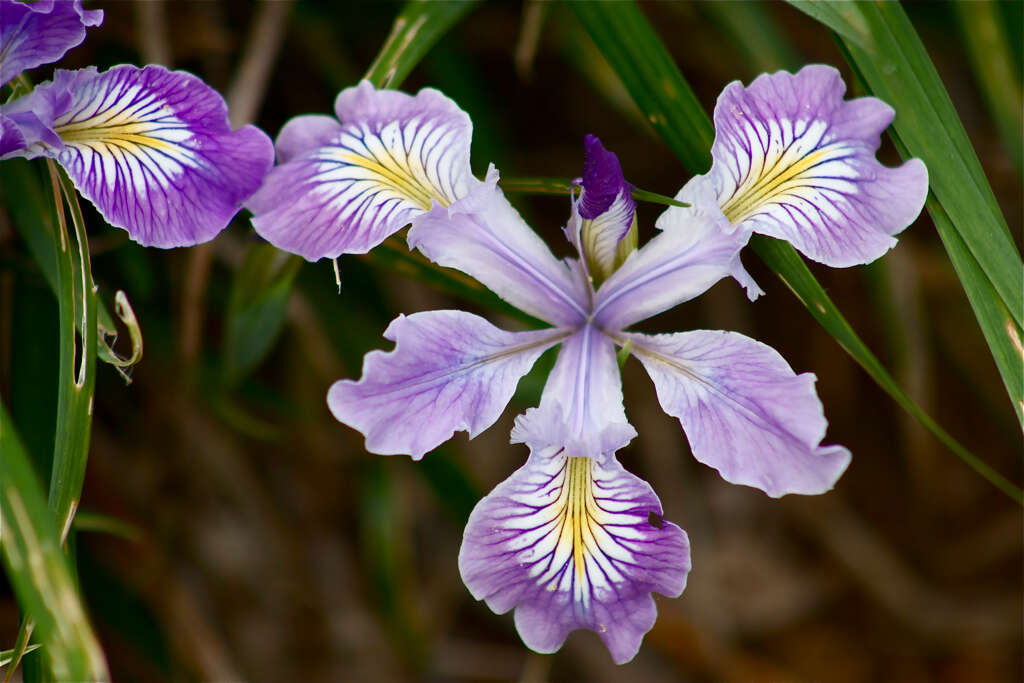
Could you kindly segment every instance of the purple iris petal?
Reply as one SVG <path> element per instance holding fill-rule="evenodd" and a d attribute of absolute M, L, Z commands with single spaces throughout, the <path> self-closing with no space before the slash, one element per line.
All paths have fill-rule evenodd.
<path fill-rule="evenodd" d="M 339 93 L 335 105 L 338 122 L 323 116 L 300 116 L 285 125 L 276 143 L 280 165 L 270 171 L 262 188 L 245 204 L 254 214 L 253 225 L 258 233 L 277 247 L 312 260 L 336 257 L 344 253 L 365 253 L 408 223 L 417 221 L 436 204 L 447 207 L 470 194 L 481 183 L 473 177 L 468 163 L 472 126 L 467 114 L 436 90 L 424 89 L 414 97 L 401 92 L 375 89 L 368 81 Z"/>
<path fill-rule="evenodd" d="M 170 247 L 191 245 L 207 241 L 220 232 L 237 212 L 243 200 L 256 190 L 273 161 L 273 145 L 264 133 L 251 125 L 232 132 L 223 98 L 194 75 L 153 65 L 141 69 L 125 64 L 99 74 L 94 67 L 77 71 L 57 70 L 54 81 L 43 85 L 11 104 L 14 109 L 46 112 L 62 144 L 59 148 L 43 141 L 30 147 L 23 156 L 50 156 L 61 164 L 84 197 L 90 200 L 110 224 L 126 229 L 133 240 L 147 246 Z"/>
<path fill-rule="evenodd" d="M 684 531 L 663 519 L 661 503 L 647 483 L 624 470 L 612 453 L 590 457 L 569 457 L 564 448 L 553 446 L 532 451 L 526 464 L 498 486 L 475 507 L 466 528 L 459 558 L 460 574 L 471 593 L 499 614 L 515 609 L 515 625 L 525 643 L 534 650 L 547 653 L 557 651 L 570 631 L 582 628 L 594 630 L 605 643 L 617 664 L 625 663 L 636 655 L 643 637 L 656 621 L 653 591 L 675 598 L 683 591 L 690 566 L 689 543 Z M 557 442 L 557 432 L 549 439 Z"/>
<path fill-rule="evenodd" d="M 915 158 L 894 169 L 882 166 L 875 158 L 882 133 L 895 114 L 887 104 L 872 97 L 843 102 L 845 86 L 837 69 L 822 65 L 809 65 L 794 75 L 784 72 L 760 75 L 746 89 L 738 81 L 727 86 L 717 101 L 714 116 L 716 137 L 712 150 L 714 162 L 709 174 L 723 212 L 733 224 L 746 224 L 751 230 L 789 241 L 811 259 L 839 268 L 875 260 L 897 242 L 892 236 L 906 228 L 919 214 L 927 194 L 927 172 L 923 163 Z"/>
<path fill-rule="evenodd" d="M 701 294 L 721 278 L 742 271 L 738 254 L 749 238 L 749 233 L 731 226 L 726 222 L 695 214 L 689 215 L 692 219 L 678 229 L 665 229 L 627 259 L 596 292 L 593 313 L 595 321 L 603 329 L 618 330 L 650 317 Z"/>
<path fill-rule="evenodd" d="M 521 377 L 526 374 L 543 351 L 564 338 L 567 333 L 561 330 L 505 332 L 477 316 L 459 311 L 436 311 L 396 317 L 384 333 L 385 338 L 397 343 L 391 352 L 375 351 L 366 356 L 361 381 L 341 380 L 332 385 L 327 396 L 328 405 L 338 420 L 365 434 L 367 451 L 381 454 L 408 454 L 417 460 L 460 430 L 467 431 L 471 438 L 494 423 L 510 400 Z"/>
<path fill-rule="evenodd" d="M 86 28 L 101 24 L 104 16 L 102 10 L 85 11 L 80 0 L 38 0 L 34 2 L 22 2 L 14 0 L 0 0 L 0 85 L 5 84 L 22 71 L 59 60 L 68 50 L 80 44 L 85 36 Z"/>
<path fill-rule="evenodd" d="M 783 358 L 770 347 L 737 333 L 718 331 L 696 331 L 662 335 L 624 334 L 652 378 L 663 410 L 680 420 L 696 459 L 717 469 L 728 482 L 758 487 L 774 498 L 790 493 L 819 494 L 831 489 L 850 461 L 850 452 L 840 446 L 820 446 L 827 424 L 814 387 L 814 374 L 795 375 Z"/>
<path fill-rule="evenodd" d="M 437 206 L 411 228 L 408 235 L 409 246 L 420 249 L 429 259 L 443 266 L 456 268 L 474 277 L 510 303 L 538 318 L 559 326 L 577 326 L 586 319 L 589 300 L 587 286 L 567 264 L 557 260 L 543 241 L 524 221 L 495 185 L 498 176 L 492 169 L 485 184 L 472 200 L 447 209 Z"/>

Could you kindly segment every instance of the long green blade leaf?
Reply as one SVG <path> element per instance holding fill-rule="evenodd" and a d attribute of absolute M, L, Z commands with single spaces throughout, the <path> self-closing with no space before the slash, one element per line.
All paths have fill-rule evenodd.
<path fill-rule="evenodd" d="M 710 141 L 714 135 L 710 119 L 674 64 L 654 73 L 645 72 L 642 62 L 662 65 L 672 61 L 666 49 L 636 5 L 631 2 L 576 3 L 571 4 L 581 22 L 621 77 L 642 110 L 652 117 L 665 117 L 665 125 L 657 130 L 673 130 L 664 140 L 691 171 L 700 173 L 710 165 Z M 916 418 L 959 457 L 982 476 L 1019 502 L 1024 500 L 1020 489 L 987 466 L 961 446 L 922 411 L 902 390 L 854 331 L 807 268 L 802 259 L 790 245 L 756 235 L 750 244 L 768 266 L 782 279 L 820 324 L 868 373 L 895 401 Z M 828 13 L 842 9 L 821 8 Z M 849 32 L 860 30 L 855 26 L 849 26 Z"/>
<path fill-rule="evenodd" d="M 408 2 L 394 22 L 392 30 L 380 52 L 365 76 L 378 87 L 397 87 L 436 42 L 476 4 L 476 0 L 451 0 L 443 2 Z"/>
<path fill-rule="evenodd" d="M 67 175 L 48 159 L 54 193 L 54 202 L 58 209 L 58 232 L 52 233 L 57 257 L 57 276 L 61 342 L 60 347 L 57 426 L 48 503 L 60 525 L 62 542 L 68 531 L 79 502 L 84 479 L 90 439 L 97 341 L 97 298 L 92 279 L 84 219 L 77 201 L 77 194 Z M 72 218 L 70 226 L 64 220 L 63 204 L 66 199 Z M 68 227 L 73 228 L 74 242 L 69 232 Z"/>
<path fill-rule="evenodd" d="M 9 579 L 22 609 L 35 625 L 35 633 L 55 680 L 101 681 L 109 678 L 104 658 L 75 587 L 67 560 L 63 552 L 55 516 L 47 506 L 27 455 L 4 406 L 0 402 L 0 546 Z"/>

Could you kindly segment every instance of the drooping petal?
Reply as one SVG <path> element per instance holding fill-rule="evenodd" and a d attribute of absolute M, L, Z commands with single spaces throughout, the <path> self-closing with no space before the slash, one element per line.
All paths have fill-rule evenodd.
<path fill-rule="evenodd" d="M 665 229 L 627 259 L 597 291 L 594 306 L 594 320 L 601 329 L 615 331 L 645 319 L 701 294 L 721 278 L 742 271 L 738 254 L 749 239 L 749 232 L 698 213 L 693 213 L 679 229 Z"/>
<path fill-rule="evenodd" d="M 467 431 L 472 438 L 495 422 L 511 398 L 521 377 L 526 374 L 543 351 L 562 340 L 568 333 L 561 330 L 507 332 L 493 326 L 481 317 L 460 311 L 431 311 L 395 318 L 384 333 L 384 338 L 397 342 L 393 351 L 372 351 L 365 358 L 360 381 L 341 380 L 332 385 L 326 398 L 335 418 L 365 434 L 367 451 L 380 454 L 407 454 L 417 459 L 447 440 L 458 430 Z"/>
<path fill-rule="evenodd" d="M 830 490 L 849 463 L 850 451 L 838 445 L 820 446 L 827 424 L 814 388 L 815 376 L 809 373 L 797 375 L 774 349 L 738 333 L 719 331 L 696 331 L 662 335 L 624 334 L 624 338 L 632 342 L 633 351 L 650 374 L 663 410 L 680 420 L 696 459 L 718 470 L 728 482 L 756 487 L 775 498 L 789 493 L 818 494 Z"/>
<path fill-rule="evenodd" d="M 689 544 L 684 530 L 662 519 L 662 505 L 648 484 L 625 470 L 611 453 L 601 458 L 567 456 L 565 450 L 555 446 L 533 451 L 526 464 L 498 486 L 474 508 L 465 531 L 458 562 L 462 578 L 475 599 L 484 600 L 495 613 L 502 614 L 514 608 L 516 628 L 526 645 L 541 653 L 557 651 L 570 631 L 582 628 L 594 630 L 605 643 L 616 663 L 623 664 L 634 657 L 646 632 L 653 626 L 657 614 L 652 591 L 676 598 L 683 591 L 690 566 Z"/>
<path fill-rule="evenodd" d="M 879 257 L 897 242 L 892 236 L 903 230 L 918 216 L 927 194 L 927 171 L 921 160 L 913 159 L 894 169 L 883 166 L 875 158 L 882 132 L 891 122 L 895 113 L 885 102 L 869 97 L 843 102 L 845 86 L 837 69 L 823 65 L 809 65 L 794 75 L 782 71 L 757 77 L 746 89 L 737 81 L 727 86 L 717 101 L 714 115 L 716 138 L 712 148 L 713 164 L 710 174 L 723 211 L 733 224 L 746 223 L 756 232 L 783 239 L 814 260 L 837 267 L 866 263 Z"/>
<path fill-rule="evenodd" d="M 273 146 L 265 134 L 251 125 L 232 132 L 223 98 L 194 75 L 153 65 L 141 68 L 123 64 L 99 74 L 94 67 L 78 71 L 57 70 L 54 81 L 40 86 L 13 104 L 18 109 L 47 113 L 62 144 L 58 147 L 44 141 L 30 147 L 24 156 L 51 156 L 63 166 L 81 194 L 91 201 L 110 224 L 127 230 L 132 239 L 145 246 L 174 247 L 206 242 L 220 232 L 240 208 L 241 202 L 254 191 L 273 162 Z"/>
<path fill-rule="evenodd" d="M 616 155 L 606 150 L 598 138 L 588 134 L 585 139 L 585 152 L 584 171 L 581 180 L 582 190 L 578 207 L 581 220 L 581 252 L 591 272 L 599 281 L 607 278 L 636 246 L 635 213 L 635 202 L 632 196 L 632 186 L 624 180 L 620 164 Z"/>
<path fill-rule="evenodd" d="M 525 443 L 535 450 L 555 444 L 536 440 L 546 438 L 548 434 L 556 433 L 570 456 L 587 455 L 610 450 L 596 442 L 608 428 L 615 426 L 625 437 L 624 441 L 614 446 L 611 451 L 621 447 L 635 436 L 635 430 L 628 425 L 623 405 L 620 373 L 612 340 L 589 323 L 563 342 L 555 364 L 546 382 L 537 415 L 521 421 L 513 431 L 512 441 Z M 525 429 L 538 419 L 543 419 L 546 426 L 541 429 Z M 562 430 L 555 430 L 554 424 L 564 425 Z"/>
<path fill-rule="evenodd" d="M 86 28 L 101 25 L 104 16 L 102 10 L 85 11 L 80 0 L 37 0 L 33 2 L 23 2 L 15 0 L 0 0 L 0 85 L 5 84 L 22 71 L 57 61 L 70 49 L 80 44 L 85 36 Z"/>
<path fill-rule="evenodd" d="M 367 80 L 340 93 L 334 106 L 340 122 L 333 126 L 321 116 L 301 116 L 285 125 L 276 143 L 280 164 L 269 174 L 262 188 L 245 205 L 254 213 L 253 224 L 257 232 L 274 245 L 312 261 L 325 257 L 334 258 L 344 253 L 365 253 L 407 224 L 423 216 L 435 203 L 447 208 L 480 184 L 471 174 L 469 159 L 472 125 L 469 117 L 456 104 L 436 90 L 423 89 L 414 97 L 398 91 L 377 90 Z"/>
<path fill-rule="evenodd" d="M 437 206 L 413 225 L 408 234 L 408 246 L 417 248 L 436 264 L 461 270 L 480 281 L 501 297 L 527 313 L 558 326 L 577 326 L 586 319 L 589 306 L 589 293 L 579 272 L 555 258 L 545 243 L 524 221 L 496 186 L 497 173 L 492 167 L 484 184 L 470 197 L 449 208 Z"/>

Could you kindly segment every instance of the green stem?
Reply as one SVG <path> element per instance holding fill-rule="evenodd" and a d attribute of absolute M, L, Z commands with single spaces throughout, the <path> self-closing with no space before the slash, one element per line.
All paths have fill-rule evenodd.
<path fill-rule="evenodd" d="M 59 307 L 60 349 L 57 423 L 48 502 L 61 531 L 61 542 L 65 541 L 80 499 L 84 479 L 90 439 L 97 339 L 97 295 L 92 279 L 84 221 L 74 188 L 67 176 L 54 162 L 47 160 L 57 211 L 57 286 Z M 61 193 L 69 208 L 76 244 L 71 243 Z"/>

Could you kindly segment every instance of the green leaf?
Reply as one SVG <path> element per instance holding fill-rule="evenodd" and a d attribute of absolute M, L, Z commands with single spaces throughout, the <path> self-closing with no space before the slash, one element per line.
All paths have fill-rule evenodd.
<path fill-rule="evenodd" d="M 57 207 L 57 230 L 49 232 L 57 259 L 57 284 L 60 325 L 60 348 L 57 421 L 49 497 L 49 504 L 60 525 L 62 542 L 67 533 L 80 499 L 85 473 L 90 437 L 97 351 L 97 297 L 91 274 L 91 267 L 84 221 L 75 190 L 69 178 L 52 160 L 47 160 L 54 192 L 54 202 Z M 72 232 L 68 232 L 63 207 L 65 200 L 70 211 Z"/>
<path fill-rule="evenodd" d="M 577 2 L 570 5 L 596 44 L 622 80 L 630 94 L 649 122 L 692 173 L 702 173 L 710 167 L 710 149 L 714 135 L 703 109 L 689 85 L 639 9 L 632 2 Z"/>
<path fill-rule="evenodd" d="M 714 135 L 710 119 L 675 66 L 663 45 L 633 2 L 571 4 L 579 18 L 621 77 L 641 108 L 651 116 L 665 117 L 666 142 L 692 172 L 700 172 L 710 165 L 710 141 Z M 1020 489 L 987 466 L 956 442 L 916 405 L 900 388 L 870 350 L 862 342 L 809 271 L 802 259 L 789 244 L 756 235 L 751 241 L 752 248 L 787 285 L 821 325 L 868 373 L 893 399 L 917 419 L 969 466 L 1017 501 L 1024 501 Z M 815 4 L 815 9 L 824 15 L 844 17 L 848 8 Z M 860 36 L 861 27 L 854 22 L 845 27 L 852 36 Z M 646 61 L 662 66 L 655 73 L 641 64 Z M 682 100 L 679 93 L 689 93 Z"/>
<path fill-rule="evenodd" d="M 227 318 L 224 345 L 224 374 L 228 385 L 235 383 L 252 370 L 265 358 L 282 330 L 293 283 L 302 261 L 283 252 L 268 244 L 256 243 L 250 245 L 232 283 L 226 314 Z"/>
<path fill-rule="evenodd" d="M 837 31 L 852 15 L 869 28 L 867 40 L 856 43 L 842 39 L 841 44 L 862 81 L 876 95 L 893 105 L 898 113 L 893 125 L 893 138 L 902 155 L 920 157 L 929 169 L 930 191 L 928 209 L 989 346 L 1020 423 L 1024 426 L 1024 351 L 1021 346 L 1024 293 L 1021 280 L 1024 267 L 987 180 L 948 95 L 913 26 L 897 2 L 883 5 L 851 5 L 841 17 L 826 16 L 827 25 Z M 796 6 L 806 11 L 806 5 L 796 1 Z"/>
<path fill-rule="evenodd" d="M 40 484 L 33 471 L 27 455 L 4 406 L 0 402 L 0 540 L 0 545 L 8 577 L 22 609 L 35 625 L 35 636 L 42 646 L 42 652 L 56 680 L 94 681 L 109 680 L 109 675 L 103 655 L 75 586 L 67 560 L 62 548 L 56 518 L 44 501 Z"/>
<path fill-rule="evenodd" d="M 408 2 L 394 22 L 391 32 L 365 77 L 378 87 L 397 87 L 436 42 L 476 4 L 476 0 L 450 0 L 443 2 Z"/>

